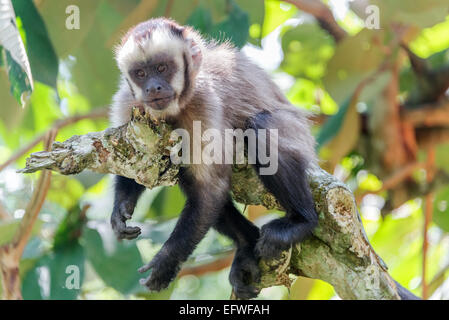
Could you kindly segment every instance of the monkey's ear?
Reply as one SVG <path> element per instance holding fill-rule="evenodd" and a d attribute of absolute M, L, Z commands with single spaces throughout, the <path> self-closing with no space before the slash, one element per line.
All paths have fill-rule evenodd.
<path fill-rule="evenodd" d="M 201 65 L 202 61 L 202 55 L 200 43 L 201 43 L 201 38 L 192 28 L 188 27 L 184 27 L 183 34 L 184 38 L 187 42 L 189 47 L 189 51 L 191 55 L 192 61 L 192 68 L 195 73 L 198 71 Z"/>
<path fill-rule="evenodd" d="M 196 43 L 194 39 L 190 39 L 190 51 L 192 59 L 193 64 L 193 68 L 196 72 L 199 69 L 202 61 L 202 54 L 200 46 Z"/>

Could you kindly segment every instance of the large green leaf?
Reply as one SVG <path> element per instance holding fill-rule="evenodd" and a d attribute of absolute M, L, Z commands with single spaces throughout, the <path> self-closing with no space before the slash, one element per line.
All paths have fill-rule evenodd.
<path fill-rule="evenodd" d="M 342 104 L 347 98 L 348 92 L 353 92 L 362 80 L 375 73 L 385 58 L 385 53 L 383 49 L 383 44 L 385 40 L 385 32 L 381 31 L 364 29 L 354 36 L 348 36 L 337 45 L 334 56 L 330 59 L 326 69 L 326 74 L 323 80 L 325 88 L 338 104 Z"/>
<path fill-rule="evenodd" d="M 58 59 L 48 35 L 47 29 L 43 20 L 32 1 L 14 0 L 13 3 L 16 14 L 21 20 L 23 28 L 26 34 L 26 46 L 32 72 L 36 80 L 55 88 L 58 74 Z"/>
<path fill-rule="evenodd" d="M 214 38 L 219 41 L 230 40 L 238 47 L 243 47 L 247 42 L 249 34 L 249 15 L 244 11 L 233 1 L 231 1 L 229 13 L 225 19 L 217 23 L 214 24 L 212 10 L 204 5 L 198 6 L 187 20 L 187 24 L 188 24 L 194 27 L 205 35 Z"/>
<path fill-rule="evenodd" d="M 171 187 L 166 187 L 162 188 L 153 201 L 151 205 L 150 211 L 146 218 L 153 218 L 157 217 L 166 219 L 170 218 L 177 217 L 183 208 L 185 202 L 185 198 L 179 186 L 175 186 Z"/>
<path fill-rule="evenodd" d="M 237 47 L 243 47 L 246 43 L 248 39 L 249 33 L 249 17 L 247 13 L 241 9 L 238 5 L 233 2 L 232 4 L 232 8 L 227 19 L 213 26 L 211 32 L 211 36 L 215 38 L 220 40 L 224 39 L 228 39 L 232 41 Z"/>
<path fill-rule="evenodd" d="M 139 279 L 143 277 L 137 270 L 143 265 L 140 253 L 136 245 L 136 241 L 118 241 L 114 235 L 109 224 L 99 224 L 98 227 L 101 232 L 90 228 L 85 228 L 82 238 L 82 242 L 86 249 L 88 259 L 98 275 L 107 285 L 119 291 L 124 294 L 129 294 L 144 290 L 139 283 Z"/>
<path fill-rule="evenodd" d="M 198 6 L 192 13 L 192 15 L 187 19 L 186 24 L 187 24 L 193 27 L 204 35 L 208 35 L 210 33 L 213 26 L 212 16 L 210 10 L 203 6 Z"/>
<path fill-rule="evenodd" d="M 84 276 L 85 253 L 84 248 L 76 242 L 68 246 L 61 247 L 46 255 L 39 259 L 36 264 L 24 277 L 22 287 L 22 291 L 24 299 L 29 299 L 72 300 L 76 299 L 80 291 Z M 70 278 L 75 275 L 75 279 Z"/>
<path fill-rule="evenodd" d="M 24 104 L 24 94 L 32 92 L 33 86 L 33 81 L 30 66 L 23 42 L 17 25 L 15 13 L 12 5 L 11 0 L 0 0 L 0 54 L 2 57 L 0 65 L 6 68 L 9 77 L 11 88 L 11 92 L 19 103 Z"/>

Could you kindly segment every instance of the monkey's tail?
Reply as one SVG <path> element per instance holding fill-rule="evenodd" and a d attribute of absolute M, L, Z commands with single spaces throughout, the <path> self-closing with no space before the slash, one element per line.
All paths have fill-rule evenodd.
<path fill-rule="evenodd" d="M 395 282 L 397 286 L 397 290 L 399 295 L 402 300 L 422 300 L 422 299 L 416 296 L 401 285 L 396 281 Z"/>

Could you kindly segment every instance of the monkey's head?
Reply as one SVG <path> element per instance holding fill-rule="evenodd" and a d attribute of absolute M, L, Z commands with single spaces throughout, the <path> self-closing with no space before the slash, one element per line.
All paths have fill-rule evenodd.
<path fill-rule="evenodd" d="M 120 70 L 129 85 L 130 90 L 136 101 L 142 104 L 157 118 L 177 115 L 191 94 L 194 80 L 200 69 L 202 58 L 202 49 L 203 43 L 201 37 L 191 28 L 181 26 L 171 20 L 163 18 L 157 18 L 139 24 L 129 30 L 116 50 L 116 59 Z"/>

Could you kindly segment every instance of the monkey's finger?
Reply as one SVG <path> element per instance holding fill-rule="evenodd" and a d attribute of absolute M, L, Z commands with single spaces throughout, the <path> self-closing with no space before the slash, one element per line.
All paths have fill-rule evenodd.
<path fill-rule="evenodd" d="M 140 268 L 138 270 L 139 273 L 143 273 L 151 269 L 152 267 L 153 269 L 153 263 L 151 262 L 147 264 L 148 265 L 143 266 Z"/>
<path fill-rule="evenodd" d="M 121 216 L 124 221 L 131 219 L 132 217 L 133 212 L 129 212 L 127 209 L 126 205 L 123 203 L 120 207 L 119 209 L 120 213 Z"/>
<path fill-rule="evenodd" d="M 249 285 L 238 285 L 238 284 L 233 287 L 236 297 L 240 299 L 249 299 L 257 297 L 260 291 L 259 289 L 253 286 Z"/>
<path fill-rule="evenodd" d="M 120 232 L 119 237 L 121 239 L 125 239 L 129 240 L 133 239 L 137 237 L 141 234 L 141 232 L 140 228 L 136 227 L 128 227 L 126 228 Z"/>
<path fill-rule="evenodd" d="M 147 286 L 147 284 L 149 281 L 150 277 L 146 277 L 148 278 L 141 278 L 139 281 L 139 283 L 143 286 Z"/>

